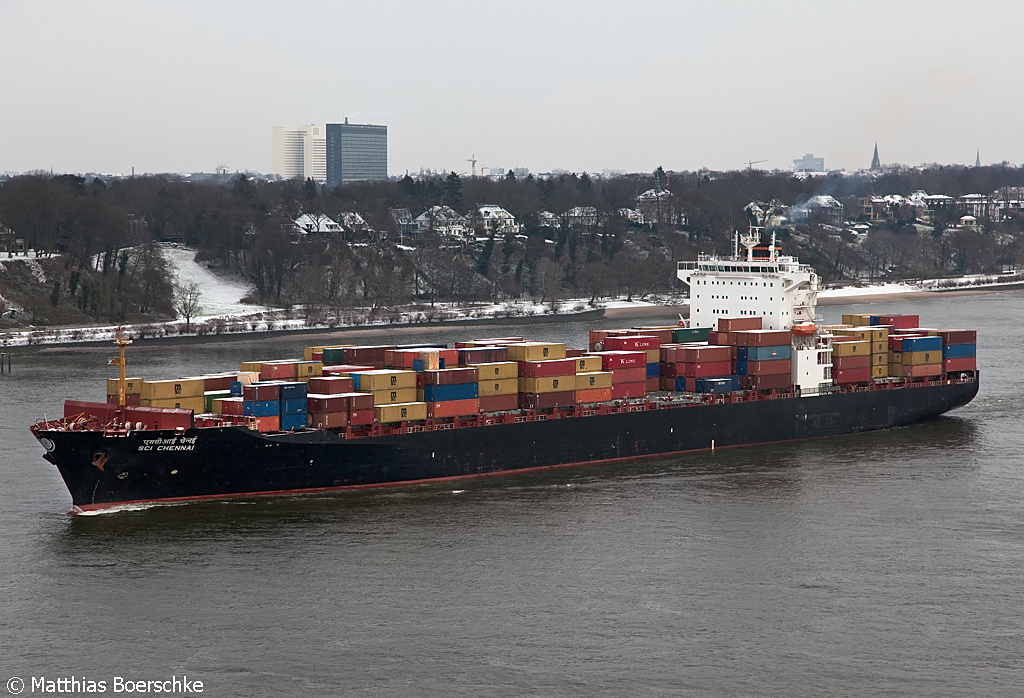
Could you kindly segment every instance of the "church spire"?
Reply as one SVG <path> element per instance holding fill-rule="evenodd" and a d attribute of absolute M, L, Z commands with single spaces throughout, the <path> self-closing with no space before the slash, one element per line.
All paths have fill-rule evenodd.
<path fill-rule="evenodd" d="M 878 152 L 877 141 L 874 148 L 874 152 L 870 168 L 872 170 L 880 170 L 881 166 L 879 157 Z"/>
<path fill-rule="evenodd" d="M 979 167 L 981 166 L 980 159 L 980 148 L 977 152 L 976 158 L 975 167 Z"/>

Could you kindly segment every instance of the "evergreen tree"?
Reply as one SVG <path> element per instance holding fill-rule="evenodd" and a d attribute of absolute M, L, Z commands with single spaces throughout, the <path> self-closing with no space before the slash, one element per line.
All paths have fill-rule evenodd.
<path fill-rule="evenodd" d="M 458 212 L 463 210 L 463 202 L 462 181 L 458 174 L 453 171 L 451 171 L 444 181 L 443 196 L 443 203 Z"/>

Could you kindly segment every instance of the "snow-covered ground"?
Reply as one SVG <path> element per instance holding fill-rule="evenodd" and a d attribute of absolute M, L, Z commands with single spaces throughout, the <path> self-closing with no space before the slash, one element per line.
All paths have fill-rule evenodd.
<path fill-rule="evenodd" d="M 206 267 L 193 261 L 196 250 L 173 244 L 161 245 L 161 252 L 168 264 L 177 283 L 183 285 L 190 283 L 196 283 L 201 293 L 198 321 L 211 318 L 249 315 L 270 310 L 270 308 L 240 303 L 243 298 L 254 292 L 252 285 L 237 277 L 229 277 L 216 274 Z"/>

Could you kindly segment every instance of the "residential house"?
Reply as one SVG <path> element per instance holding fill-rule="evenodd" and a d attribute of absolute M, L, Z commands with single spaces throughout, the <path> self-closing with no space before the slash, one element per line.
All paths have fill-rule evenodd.
<path fill-rule="evenodd" d="M 412 236 L 417 234 L 418 228 L 416 223 L 409 210 L 405 208 L 390 208 L 387 217 L 387 227 L 395 233 L 401 236 Z"/>
<path fill-rule="evenodd" d="M 601 217 L 600 212 L 594 207 L 586 206 L 588 207 L 575 207 L 565 212 L 562 217 L 563 223 L 567 229 L 591 229 L 597 226 Z"/>
<path fill-rule="evenodd" d="M 507 234 L 518 234 L 520 227 L 512 214 L 501 207 L 493 204 L 480 204 L 470 211 L 468 217 L 472 231 L 498 235 Z"/>
<path fill-rule="evenodd" d="M 299 215 L 293 222 L 293 232 L 304 234 L 343 233 L 343 230 L 339 224 L 324 214 L 318 212 Z"/>
<path fill-rule="evenodd" d="M 845 219 L 845 208 L 840 202 L 830 195 L 816 195 L 805 202 L 792 207 L 790 214 L 791 219 L 796 222 L 821 223 L 833 225 L 842 225 Z"/>
<path fill-rule="evenodd" d="M 467 219 L 446 205 L 436 205 L 431 207 L 415 219 L 417 232 L 421 234 L 432 233 L 444 236 L 465 236 L 467 232 Z"/>

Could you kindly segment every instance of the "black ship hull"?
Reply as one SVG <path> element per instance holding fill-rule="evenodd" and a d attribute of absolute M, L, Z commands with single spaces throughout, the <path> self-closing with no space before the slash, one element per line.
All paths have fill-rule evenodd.
<path fill-rule="evenodd" d="M 47 450 L 45 458 L 57 466 L 72 496 L 75 511 L 97 510 L 128 503 L 169 502 L 279 494 L 294 494 L 439 481 L 565 465 L 579 464 L 854 433 L 906 425 L 934 418 L 971 401 L 978 394 L 978 380 L 924 386 L 829 394 L 814 397 L 734 401 L 669 408 L 637 407 L 637 411 L 564 417 L 533 415 L 530 421 L 349 439 L 328 430 L 265 434 L 238 426 L 166 431 L 116 433 L 38 429 L 35 433 Z"/>

